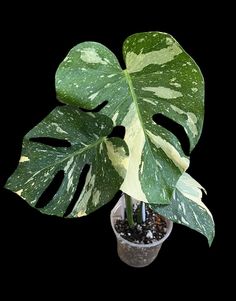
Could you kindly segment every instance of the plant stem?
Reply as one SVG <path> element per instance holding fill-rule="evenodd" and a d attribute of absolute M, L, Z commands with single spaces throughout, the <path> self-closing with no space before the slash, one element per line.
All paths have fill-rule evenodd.
<path fill-rule="evenodd" d="M 142 218 L 142 222 L 145 222 L 146 220 L 146 213 L 145 202 L 141 202 L 141 206 Z"/>
<path fill-rule="evenodd" d="M 145 204 L 144 202 L 140 202 L 139 208 L 138 209 L 137 222 L 140 224 L 144 222 L 145 222 L 146 218 L 145 208 Z"/>
<path fill-rule="evenodd" d="M 137 217 L 137 221 L 139 225 L 140 224 L 143 222 L 142 215 L 142 203 L 141 201 L 138 207 Z"/>
<path fill-rule="evenodd" d="M 126 194 L 124 194 L 125 198 L 126 208 L 126 212 L 128 223 L 131 228 L 134 226 L 133 213 L 133 211 L 132 200 L 130 196 Z"/>

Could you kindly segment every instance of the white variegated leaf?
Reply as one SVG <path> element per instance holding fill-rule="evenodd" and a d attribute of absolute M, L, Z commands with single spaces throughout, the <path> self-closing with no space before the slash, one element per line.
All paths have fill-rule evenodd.
<path fill-rule="evenodd" d="M 177 182 L 182 173 L 188 168 L 189 160 L 182 150 L 179 140 L 172 133 L 162 126 L 156 124 L 153 120 L 153 116 L 158 113 L 171 119 L 183 127 L 190 141 L 191 151 L 199 139 L 202 130 L 204 107 L 204 87 L 203 78 L 198 67 L 191 57 L 187 54 L 173 37 L 167 34 L 158 32 L 148 32 L 132 35 L 124 42 L 123 53 L 126 64 L 126 70 L 122 70 L 114 54 L 103 45 L 93 42 L 87 42 L 79 44 L 72 49 L 59 67 L 56 74 L 56 88 L 58 99 L 63 102 L 70 104 L 75 104 L 86 109 L 93 109 L 107 99 L 108 103 L 101 112 L 112 118 L 115 125 L 123 125 L 126 129 L 125 140 L 129 147 L 130 157 L 128 169 L 125 180 L 122 186 L 122 190 L 136 199 L 146 202 L 164 204 L 169 203 Z"/>
<path fill-rule="evenodd" d="M 205 236 L 208 240 L 210 246 L 212 242 L 215 234 L 214 221 L 212 215 L 209 210 L 202 201 L 202 190 L 205 191 L 203 187 L 187 173 L 184 173 L 179 179 L 177 183 L 176 189 L 174 192 L 172 200 L 169 205 L 159 205 L 151 204 L 151 206 L 155 211 L 176 223 L 181 224 L 197 231 Z"/>
<path fill-rule="evenodd" d="M 88 113 L 83 112 L 73 106 L 61 106 L 56 108 L 41 122 L 35 127 L 24 137 L 22 152 L 18 167 L 11 177 L 7 181 L 6 187 L 16 193 L 28 202 L 31 206 L 35 207 L 40 197 L 59 171 L 64 171 L 64 178 L 57 192 L 44 208 L 38 208 L 41 212 L 60 216 L 64 216 L 68 207 L 72 200 L 78 184 L 81 172 L 86 164 L 90 165 L 85 181 L 83 189 L 75 204 L 69 217 L 77 217 L 88 214 L 110 201 L 118 190 L 125 176 L 128 162 L 128 150 L 124 141 L 119 138 L 106 138 L 111 132 L 113 128 L 113 123 L 108 117 L 100 114 Z M 32 138 L 39 138 L 39 137 L 59 139 L 69 141 L 71 146 L 67 147 L 51 146 L 41 142 L 32 141 Z"/>

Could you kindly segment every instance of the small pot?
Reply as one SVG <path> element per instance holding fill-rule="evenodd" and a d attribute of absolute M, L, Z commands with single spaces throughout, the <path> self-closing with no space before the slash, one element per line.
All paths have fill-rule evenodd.
<path fill-rule="evenodd" d="M 124 215 L 125 203 L 124 196 L 123 194 L 117 203 L 112 210 L 110 216 L 111 225 L 117 239 L 117 250 L 119 258 L 125 263 L 130 266 L 135 267 L 144 267 L 150 265 L 154 260 L 157 256 L 159 252 L 163 242 L 167 239 L 171 232 L 173 227 L 173 222 L 164 218 L 167 224 L 167 231 L 164 237 L 158 241 L 151 244 L 137 244 L 126 240 L 116 231 L 115 226 L 116 220 L 120 219 L 124 219 Z"/>

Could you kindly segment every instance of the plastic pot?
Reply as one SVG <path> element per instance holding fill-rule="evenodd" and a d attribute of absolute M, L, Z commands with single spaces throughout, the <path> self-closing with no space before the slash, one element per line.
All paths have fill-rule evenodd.
<path fill-rule="evenodd" d="M 165 235 L 162 239 L 151 244 L 137 244 L 126 240 L 116 231 L 115 226 L 116 220 L 120 219 L 124 219 L 124 215 L 125 203 L 123 194 L 117 203 L 112 210 L 110 216 L 111 225 L 114 232 L 116 236 L 117 242 L 117 250 L 119 258 L 125 263 L 130 266 L 135 267 L 144 267 L 150 265 L 154 260 L 157 256 L 159 252 L 163 242 L 167 239 L 171 232 L 173 227 L 173 222 L 169 220 L 165 219 L 167 226 L 167 230 Z"/>

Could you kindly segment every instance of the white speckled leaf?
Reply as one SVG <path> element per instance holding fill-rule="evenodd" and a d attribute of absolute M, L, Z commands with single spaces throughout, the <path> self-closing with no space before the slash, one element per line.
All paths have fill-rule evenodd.
<path fill-rule="evenodd" d="M 64 178 L 58 190 L 54 196 L 45 207 L 39 209 L 41 212 L 60 216 L 64 215 L 75 193 L 79 180 L 80 175 L 85 165 L 89 164 L 90 168 L 86 177 L 85 184 L 83 189 L 71 212 L 70 217 L 78 217 L 89 213 L 95 210 L 111 200 L 120 187 L 125 176 L 128 160 L 128 149 L 124 141 L 119 138 L 106 138 L 107 135 L 111 133 L 113 126 L 112 121 L 106 116 L 99 114 L 85 113 L 72 106 L 63 106 L 56 108 L 41 122 L 28 133 L 24 138 L 22 152 L 18 167 L 11 177 L 8 180 L 6 187 L 16 193 L 28 202 L 31 206 L 35 207 L 40 196 L 53 180 L 58 171 L 64 171 Z M 68 147 L 55 147 L 30 140 L 30 138 L 44 137 L 55 138 L 69 141 L 72 145 Z"/>
<path fill-rule="evenodd" d="M 131 35 L 124 43 L 123 53 L 127 68 L 126 70 L 122 70 L 114 54 L 103 45 L 93 42 L 87 42 L 79 44 L 72 49 L 59 67 L 56 74 L 56 87 L 58 99 L 68 104 L 72 103 L 87 109 L 92 109 L 107 99 L 108 103 L 101 112 L 112 118 L 115 125 L 123 125 L 126 129 L 125 141 L 128 145 L 130 153 L 130 159 L 126 178 L 122 186 L 122 190 L 136 199 L 147 202 L 164 204 L 169 203 L 177 182 L 182 173 L 188 168 L 189 160 L 184 153 L 178 140 L 172 133 L 152 120 L 153 116 L 158 113 L 162 114 L 176 122 L 183 127 L 189 138 L 191 151 L 196 144 L 202 131 L 204 107 L 204 87 L 203 78 L 197 65 L 181 47 L 173 37 L 167 34 L 158 32 L 148 32 Z"/>
<path fill-rule="evenodd" d="M 151 207 L 157 212 L 171 220 L 176 223 L 181 224 L 197 231 L 205 236 L 208 240 L 209 245 L 211 245 L 215 234 L 215 230 L 214 221 L 212 215 L 209 210 L 201 200 L 202 198 L 202 193 L 201 188 L 205 191 L 203 187 L 189 175 L 185 172 L 179 179 L 177 183 L 176 189 L 174 192 L 172 202 L 168 205 L 157 205 L 151 204 Z"/>

